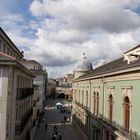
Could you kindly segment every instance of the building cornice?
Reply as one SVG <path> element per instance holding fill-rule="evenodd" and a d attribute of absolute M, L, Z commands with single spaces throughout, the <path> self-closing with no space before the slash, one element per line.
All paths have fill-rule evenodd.
<path fill-rule="evenodd" d="M 89 80 L 101 78 L 106 77 L 117 75 L 125 74 L 126 73 L 131 73 L 129 72 L 134 73 L 132 72 L 140 70 L 140 66 L 136 66 L 138 67 L 135 67 L 127 69 L 117 71 L 103 74 L 95 75 L 96 76 L 91 76 L 84 78 L 80 78 L 72 81 L 73 83 L 76 82 L 84 81 Z"/>
<path fill-rule="evenodd" d="M 24 66 L 17 61 L 15 60 L 1 60 L 0 63 L 0 65 L 7 66 L 11 66 L 9 65 L 14 66 L 15 66 L 15 67 L 20 69 L 29 74 L 30 76 L 35 77 L 33 73 Z"/>

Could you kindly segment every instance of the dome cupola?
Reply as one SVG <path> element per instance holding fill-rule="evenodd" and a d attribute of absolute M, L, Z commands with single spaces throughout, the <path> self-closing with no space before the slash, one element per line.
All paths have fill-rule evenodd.
<path fill-rule="evenodd" d="M 74 71 L 75 78 L 77 78 L 85 74 L 93 69 L 92 66 L 91 62 L 88 60 L 87 59 L 85 55 L 85 53 L 83 53 L 83 57 L 82 61 L 80 61 L 77 65 L 76 69 Z"/>

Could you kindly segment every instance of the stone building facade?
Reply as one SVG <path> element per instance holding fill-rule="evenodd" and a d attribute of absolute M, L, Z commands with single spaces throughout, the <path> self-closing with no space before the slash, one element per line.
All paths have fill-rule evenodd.
<path fill-rule="evenodd" d="M 35 77 L 34 76 L 33 83 L 34 89 L 33 106 L 33 125 L 32 134 L 34 137 L 38 123 L 40 116 L 41 112 L 43 111 L 45 99 L 46 93 L 47 92 L 46 89 L 47 84 L 46 81 L 47 83 L 46 77 L 47 79 L 47 73 L 45 69 L 43 69 L 43 66 L 38 62 L 34 60 L 27 60 L 23 59 L 22 61 L 21 59 L 21 63 L 33 73 Z"/>
<path fill-rule="evenodd" d="M 48 96 L 52 97 L 53 98 L 57 97 L 56 96 L 56 89 L 57 83 L 55 79 L 49 78 L 48 81 Z"/>
<path fill-rule="evenodd" d="M 72 100 L 73 97 L 71 96 L 73 95 L 72 92 L 72 86 L 73 74 L 68 74 L 66 75 L 68 76 L 59 78 L 55 81 L 57 81 L 56 91 L 58 95 L 59 94 L 64 93 L 66 97 L 65 98 L 69 100 Z"/>
<path fill-rule="evenodd" d="M 0 139 L 3 140 L 28 140 L 30 137 L 30 131 L 32 127 L 32 116 L 33 110 L 32 106 L 33 94 L 33 86 L 32 82 L 33 74 L 18 61 L 23 58 L 23 54 L 21 53 L 10 39 L 2 29 L 1 27 L 0 29 Z"/>
<path fill-rule="evenodd" d="M 134 48 L 123 54 L 123 57 L 105 64 L 95 69 L 89 69 L 90 65 L 88 60 L 85 64 L 86 59 L 82 60 L 85 62 L 80 64 L 74 72 L 76 77 L 73 82 L 73 120 L 79 127 L 87 137 L 88 140 L 140 140 L 140 127 L 139 118 L 140 112 L 139 107 L 140 76 L 140 44 Z M 85 69 L 88 71 L 85 73 Z"/>

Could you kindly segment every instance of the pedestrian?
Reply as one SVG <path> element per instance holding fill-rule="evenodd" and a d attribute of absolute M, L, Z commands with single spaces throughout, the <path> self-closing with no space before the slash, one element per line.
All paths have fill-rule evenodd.
<path fill-rule="evenodd" d="M 62 140 L 62 135 L 60 133 L 59 140 Z"/>
<path fill-rule="evenodd" d="M 67 121 L 68 122 L 70 122 L 70 118 L 68 116 Z"/>
<path fill-rule="evenodd" d="M 54 131 L 55 133 L 58 129 L 56 125 L 54 125 Z"/>
<path fill-rule="evenodd" d="M 67 117 L 65 115 L 64 118 L 64 126 L 66 122 L 67 121 Z"/>
<path fill-rule="evenodd" d="M 45 125 L 45 129 L 47 132 L 47 127 L 48 125 L 46 121 Z"/>
<path fill-rule="evenodd" d="M 66 122 L 67 121 L 64 121 L 64 127 Z"/>
<path fill-rule="evenodd" d="M 56 140 L 56 135 L 57 134 L 53 133 L 52 138 L 52 140 Z"/>
<path fill-rule="evenodd" d="M 65 117 L 64 115 L 64 121 L 68 120 L 67 119 L 66 115 Z"/>

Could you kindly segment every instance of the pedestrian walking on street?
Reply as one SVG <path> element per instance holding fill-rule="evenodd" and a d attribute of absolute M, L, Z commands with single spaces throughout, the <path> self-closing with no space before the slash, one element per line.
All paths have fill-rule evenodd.
<path fill-rule="evenodd" d="M 53 134 L 52 136 L 52 140 L 56 140 L 56 134 Z"/>
<path fill-rule="evenodd" d="M 67 121 L 67 117 L 65 115 L 64 118 L 64 126 L 66 122 Z"/>
<path fill-rule="evenodd" d="M 54 131 L 55 133 L 58 129 L 56 125 L 54 125 Z"/>
<path fill-rule="evenodd" d="M 62 135 L 60 134 L 59 140 L 62 140 Z"/>
<path fill-rule="evenodd" d="M 65 117 L 64 115 L 64 121 L 68 120 L 67 119 L 66 115 Z"/>
<path fill-rule="evenodd" d="M 45 129 L 47 132 L 47 130 L 48 125 L 46 121 L 45 125 Z"/>

